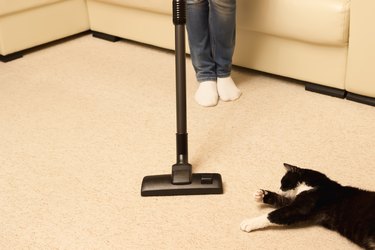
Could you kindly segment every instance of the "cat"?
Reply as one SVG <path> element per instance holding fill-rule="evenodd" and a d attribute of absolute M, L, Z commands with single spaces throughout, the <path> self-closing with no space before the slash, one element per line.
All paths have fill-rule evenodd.
<path fill-rule="evenodd" d="M 281 192 L 277 193 L 262 189 L 255 192 L 254 197 L 256 201 L 276 207 L 277 209 L 265 215 L 250 219 L 244 220 L 241 224 L 241 230 L 249 232 L 270 226 L 281 225 L 304 224 L 319 225 L 339 233 L 364 249 L 375 250 L 375 192 L 362 190 L 358 188 L 347 186 L 343 186 L 332 180 L 322 173 L 309 169 L 305 169 L 283 163 L 287 171 L 281 180 Z"/>

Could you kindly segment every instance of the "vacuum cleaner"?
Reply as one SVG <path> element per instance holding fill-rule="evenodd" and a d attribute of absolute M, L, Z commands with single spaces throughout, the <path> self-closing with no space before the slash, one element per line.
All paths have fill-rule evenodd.
<path fill-rule="evenodd" d="M 177 123 L 176 144 L 177 162 L 173 165 L 171 174 L 147 176 L 143 178 L 141 189 L 141 196 L 161 196 L 186 195 L 223 194 L 223 188 L 221 175 L 217 173 L 192 173 L 192 165 L 188 163 L 188 145 L 186 96 L 186 64 L 185 41 L 186 7 L 186 0 L 173 0 L 173 23 L 175 27 L 175 55 L 176 77 L 176 97 Z"/>

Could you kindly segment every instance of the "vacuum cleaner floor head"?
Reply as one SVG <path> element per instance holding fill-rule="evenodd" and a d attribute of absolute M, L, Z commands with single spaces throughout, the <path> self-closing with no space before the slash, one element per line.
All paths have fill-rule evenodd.
<path fill-rule="evenodd" d="M 220 174 L 214 173 L 192 173 L 191 183 L 185 184 L 172 184 L 172 175 L 161 175 L 147 176 L 143 178 L 141 190 L 141 196 L 161 196 L 184 195 L 193 195 L 216 194 L 222 194 L 223 192 L 222 179 Z"/>

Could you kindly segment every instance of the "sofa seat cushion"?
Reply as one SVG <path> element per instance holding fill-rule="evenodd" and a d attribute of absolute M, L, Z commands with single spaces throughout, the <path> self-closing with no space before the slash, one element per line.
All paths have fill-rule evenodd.
<path fill-rule="evenodd" d="M 241 29 L 263 33 L 280 37 L 318 44 L 341 46 L 347 45 L 349 32 L 349 18 L 350 0 L 256 0 L 237 0 L 237 12 L 238 18 L 237 27 Z"/>
<path fill-rule="evenodd" d="M 5 0 L 0 0 L 0 16 L 9 14 L 22 11 L 33 8 L 45 5 L 48 5 L 57 2 L 64 1 L 62 0 L 31 0 L 23 1 L 17 0 L 13 1 Z"/>
<path fill-rule="evenodd" d="M 97 0 L 95 1 L 111 4 L 118 5 L 131 8 L 139 9 L 143 10 L 148 11 L 165 14 L 171 14 L 172 12 L 172 0 Z"/>

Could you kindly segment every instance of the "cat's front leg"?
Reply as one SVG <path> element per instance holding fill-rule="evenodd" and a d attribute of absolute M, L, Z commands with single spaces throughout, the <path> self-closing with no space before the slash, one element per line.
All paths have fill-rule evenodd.
<path fill-rule="evenodd" d="M 265 228 L 272 225 L 276 225 L 269 220 L 268 215 L 267 213 L 266 215 L 264 215 L 250 219 L 246 219 L 241 222 L 240 227 L 242 231 L 247 232 L 256 231 L 254 230 Z"/>
<path fill-rule="evenodd" d="M 315 206 L 315 202 L 309 202 L 309 200 L 300 195 L 291 205 L 277 209 L 268 214 L 268 219 L 273 223 L 281 225 L 290 225 L 296 223 L 307 221 L 311 220 L 313 215 L 312 212 Z"/>
<path fill-rule="evenodd" d="M 292 199 L 286 197 L 278 194 L 274 192 L 266 190 L 259 189 L 254 193 L 254 197 L 255 201 L 271 205 L 275 207 L 283 207 L 289 205 L 292 201 Z"/>
<path fill-rule="evenodd" d="M 249 232 L 259 229 L 267 227 L 271 225 L 273 225 L 268 218 L 268 214 L 249 219 L 246 219 L 241 222 L 240 227 L 242 231 Z M 254 193 L 254 199 L 256 202 L 263 203 L 275 206 L 279 203 L 276 202 L 281 199 L 278 194 L 271 191 L 260 189 Z"/>
<path fill-rule="evenodd" d="M 309 218 L 309 212 L 312 208 L 308 205 L 292 204 L 292 205 L 285 207 L 280 208 L 273 211 L 268 214 L 257 217 L 251 219 L 247 219 L 243 220 L 240 226 L 241 230 L 246 232 L 250 232 L 259 229 L 268 227 L 272 225 L 289 225 L 300 222 L 305 221 Z"/>
<path fill-rule="evenodd" d="M 283 207 L 289 205 L 292 201 L 292 199 L 283 196 L 271 191 L 260 189 L 254 193 L 254 200 L 257 202 L 268 204 L 277 207 Z M 249 219 L 246 219 L 241 222 L 240 227 L 242 231 L 249 232 L 259 229 L 268 227 L 272 225 L 279 225 L 279 223 L 273 223 L 269 218 L 269 214 L 266 214 L 261 216 Z"/>

